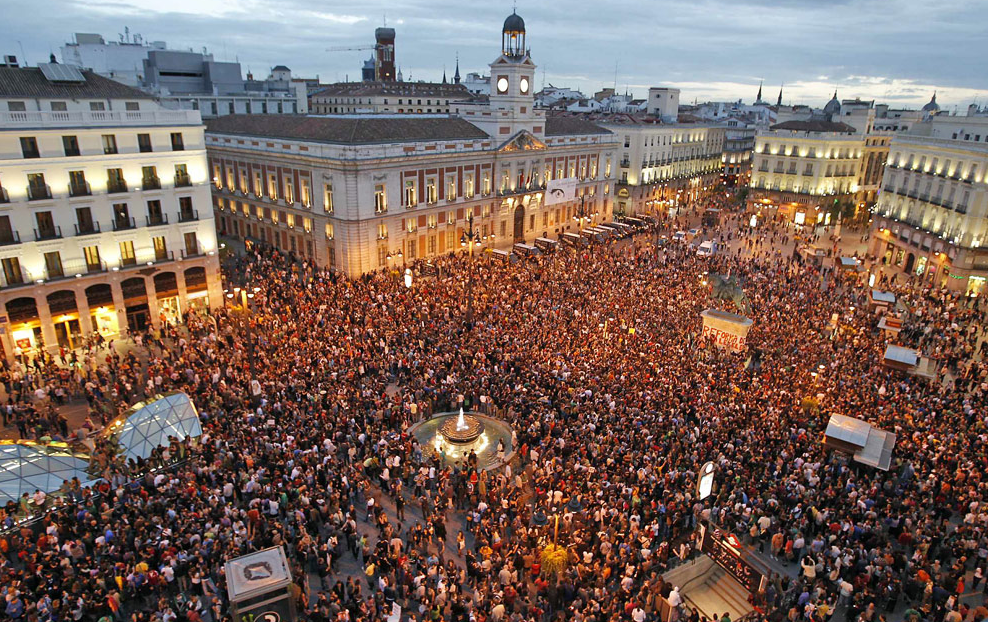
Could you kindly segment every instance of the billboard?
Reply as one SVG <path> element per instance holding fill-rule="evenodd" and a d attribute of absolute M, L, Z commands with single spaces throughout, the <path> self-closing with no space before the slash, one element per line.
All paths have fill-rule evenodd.
<path fill-rule="evenodd" d="M 577 177 L 570 178 L 554 179 L 549 181 L 545 193 L 544 205 L 552 205 L 569 201 L 576 199 Z"/>

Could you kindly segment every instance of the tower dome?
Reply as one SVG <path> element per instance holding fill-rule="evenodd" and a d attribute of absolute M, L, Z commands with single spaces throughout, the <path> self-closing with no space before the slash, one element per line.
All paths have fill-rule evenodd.
<path fill-rule="evenodd" d="M 836 89 L 832 98 L 825 106 L 823 110 L 825 115 L 832 115 L 839 114 L 841 110 L 841 105 L 837 97 L 837 92 Z"/>
<path fill-rule="evenodd" d="M 936 101 L 936 93 L 935 91 L 930 101 L 930 102 L 923 106 L 922 111 L 926 113 L 934 113 L 939 112 L 940 108 Z"/>
<path fill-rule="evenodd" d="M 514 12 L 504 20 L 502 32 L 502 51 L 503 55 L 511 58 L 521 58 L 526 54 L 525 37 L 525 24 L 523 19 Z"/>
<path fill-rule="evenodd" d="M 514 12 L 508 16 L 504 22 L 503 29 L 503 33 L 512 32 L 516 32 L 525 33 L 525 24 L 523 19 Z"/>

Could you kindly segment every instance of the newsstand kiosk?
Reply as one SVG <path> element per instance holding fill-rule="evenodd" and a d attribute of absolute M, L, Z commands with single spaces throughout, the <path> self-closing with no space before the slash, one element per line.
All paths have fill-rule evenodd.
<path fill-rule="evenodd" d="M 295 600 L 293 596 L 291 572 L 283 548 L 279 546 L 262 550 L 228 561 L 225 566 L 228 594 L 234 622 L 294 622 L 297 618 Z"/>

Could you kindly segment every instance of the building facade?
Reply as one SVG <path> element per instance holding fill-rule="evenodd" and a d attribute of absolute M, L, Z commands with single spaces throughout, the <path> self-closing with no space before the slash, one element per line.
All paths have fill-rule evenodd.
<path fill-rule="evenodd" d="M 148 94 L 91 73 L 58 64 L 31 68 L 0 68 L 0 339 L 6 356 L 76 346 L 96 330 L 107 337 L 177 319 L 189 308 L 222 304 L 221 285 L 208 185 L 203 128 L 198 112 L 163 110 Z"/>
<path fill-rule="evenodd" d="M 790 121 L 772 126 L 768 131 L 760 132 L 756 138 L 752 164 L 750 190 L 747 198 L 749 209 L 760 211 L 776 211 L 797 224 L 829 224 L 834 206 L 853 202 L 860 185 L 861 162 L 865 151 L 865 136 L 856 133 L 854 128 L 846 124 L 812 119 L 804 121 Z"/>
<path fill-rule="evenodd" d="M 615 133 L 620 149 L 615 211 L 619 214 L 651 214 L 687 206 L 720 182 L 725 140 L 725 127 L 710 124 L 684 123 L 663 123 L 657 118 L 638 115 L 614 115 L 597 119 L 600 125 Z"/>
<path fill-rule="evenodd" d="M 328 85 L 311 97 L 311 106 L 313 114 L 361 114 L 374 113 L 397 114 L 444 114 L 455 110 L 455 102 L 467 99 L 471 96 L 465 86 L 457 84 L 380 81 L 378 82 L 351 82 Z"/>
<path fill-rule="evenodd" d="M 723 156 L 722 157 L 722 175 L 725 185 L 730 187 L 739 186 L 746 186 L 750 180 L 752 154 L 754 150 L 757 128 L 737 119 L 728 119 L 722 123 L 725 127 Z"/>
<path fill-rule="evenodd" d="M 298 117 L 287 123 L 284 119 L 240 116 L 211 120 L 206 134 L 210 169 L 214 179 L 214 204 L 221 233 L 239 238 L 261 240 L 352 276 L 387 267 L 448 253 L 460 248 L 460 239 L 472 226 L 488 248 L 509 248 L 516 242 L 533 242 L 536 237 L 554 237 L 613 217 L 613 179 L 617 172 L 615 136 L 598 125 L 573 118 L 548 118 L 534 106 L 533 84 L 535 67 L 525 46 L 524 22 L 514 14 L 506 20 L 502 36 L 502 54 L 491 64 L 493 89 L 489 102 L 458 105 L 455 115 L 347 115 Z"/>
<path fill-rule="evenodd" d="M 937 116 L 924 122 L 914 124 L 909 132 L 896 135 L 892 141 L 879 197 L 873 216 L 871 250 L 884 268 L 933 285 L 973 295 L 988 294 L 988 186 L 988 117 Z"/>
<path fill-rule="evenodd" d="M 120 42 L 106 42 L 99 34 L 75 33 L 74 41 L 61 47 L 62 63 L 75 65 L 122 83 L 139 88 L 157 96 L 160 105 L 166 108 L 199 111 L 202 119 L 231 114 L 305 114 L 308 110 L 307 85 L 304 80 L 293 79 L 287 67 L 280 65 L 273 68 L 271 74 L 265 80 L 254 80 L 250 74 L 244 79 L 239 62 L 218 62 L 204 47 L 202 52 L 187 50 L 169 50 L 164 41 L 144 42 L 139 35 L 122 35 Z"/>

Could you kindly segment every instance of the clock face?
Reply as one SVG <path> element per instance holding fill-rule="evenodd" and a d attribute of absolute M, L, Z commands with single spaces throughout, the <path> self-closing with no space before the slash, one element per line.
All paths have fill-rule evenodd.
<path fill-rule="evenodd" d="M 497 80 L 497 89 L 499 93 L 505 93 L 508 88 L 508 81 L 506 77 L 502 77 Z"/>
<path fill-rule="evenodd" d="M 527 78 L 523 77 L 520 81 L 520 90 L 522 94 L 527 94 L 529 90 L 529 82 Z"/>

